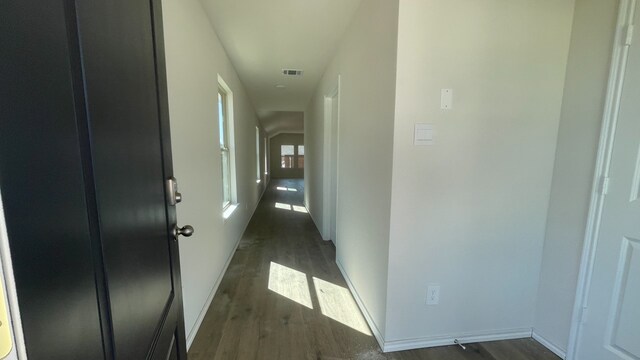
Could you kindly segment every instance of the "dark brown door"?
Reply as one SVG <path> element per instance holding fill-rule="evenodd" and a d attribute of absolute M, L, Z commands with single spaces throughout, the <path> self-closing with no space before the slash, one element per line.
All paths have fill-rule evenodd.
<path fill-rule="evenodd" d="M 175 346 L 184 348 L 184 332 L 182 328 L 180 288 L 177 263 L 177 245 L 172 232 L 176 226 L 175 209 L 168 202 L 167 181 L 172 175 L 169 140 L 167 117 L 159 1 L 139 0 L 120 0 L 100 1 L 76 1 L 77 26 L 82 54 L 86 101 L 96 194 L 96 200 L 112 331 L 112 345 L 116 359 L 166 359 Z M 183 354 L 186 349 L 176 349 Z"/>
<path fill-rule="evenodd" d="M 19 1 L 0 1 L 0 111 L 0 183 L 27 351 L 30 360 L 186 359 L 178 246 L 173 234 L 176 224 L 175 206 L 171 204 L 167 183 L 173 174 L 171 155 L 160 0 L 23 0 Z"/>

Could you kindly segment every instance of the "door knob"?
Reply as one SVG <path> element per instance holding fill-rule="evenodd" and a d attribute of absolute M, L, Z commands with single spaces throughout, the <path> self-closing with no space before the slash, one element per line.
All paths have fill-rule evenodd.
<path fill-rule="evenodd" d="M 176 225 L 174 235 L 176 239 L 181 235 L 185 237 L 189 237 L 193 235 L 194 231 L 194 228 L 190 225 L 186 225 L 182 227 L 181 228 L 177 226 Z"/>

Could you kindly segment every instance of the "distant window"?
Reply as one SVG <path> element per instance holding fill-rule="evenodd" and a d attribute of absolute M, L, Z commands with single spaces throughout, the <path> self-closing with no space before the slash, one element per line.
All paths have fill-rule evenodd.
<path fill-rule="evenodd" d="M 301 169 L 304 168 L 304 145 L 281 145 L 281 168 L 286 169 L 290 169 L 297 168 Z"/>
<path fill-rule="evenodd" d="M 281 145 L 281 168 L 286 169 L 294 168 L 295 149 L 295 145 Z"/>
<path fill-rule="evenodd" d="M 297 150 L 297 168 L 304 168 L 304 145 L 298 145 Z"/>
<path fill-rule="evenodd" d="M 268 138 L 264 137 L 264 174 L 267 175 L 268 175 L 268 146 L 267 139 Z"/>
<path fill-rule="evenodd" d="M 260 155 L 260 131 L 259 127 L 256 126 L 256 155 L 256 180 L 259 182 L 261 180 L 260 161 L 261 160 Z"/>

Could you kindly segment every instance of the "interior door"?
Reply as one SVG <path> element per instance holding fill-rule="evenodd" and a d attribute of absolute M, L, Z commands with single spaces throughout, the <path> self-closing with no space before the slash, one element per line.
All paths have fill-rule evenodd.
<path fill-rule="evenodd" d="M 84 122 L 82 106 L 75 98 L 74 74 L 77 67 L 77 45 L 69 41 L 68 20 L 74 16 L 62 1 L 21 0 L 17 1 L 0 1 L 0 142 L 0 186 L 9 241 L 27 355 L 30 360 L 93 360 L 106 359 L 103 347 L 103 325 L 109 322 L 102 317 L 96 290 L 94 252 L 99 252 L 92 242 L 92 226 L 87 215 L 88 191 L 83 168 L 83 131 L 77 124 Z"/>
<path fill-rule="evenodd" d="M 117 359 L 150 359 L 185 358 L 184 337 L 177 246 L 173 233 L 176 226 L 175 209 L 169 202 L 167 182 L 172 176 L 171 156 L 168 128 L 167 106 L 161 18 L 159 1 L 139 0 L 101 0 L 76 2 L 77 26 L 82 54 L 82 67 L 92 155 L 92 167 L 106 284 L 111 322 L 113 355 Z"/>
<path fill-rule="evenodd" d="M 614 142 L 609 174 L 610 182 L 608 193 L 605 199 L 600 228 L 597 241 L 594 266 L 588 294 L 587 312 L 581 332 L 576 359 L 585 360 L 640 360 L 640 103 L 640 47 L 636 44 L 630 48 Z M 635 24 L 640 23 L 639 18 L 640 11 L 636 11 Z"/>

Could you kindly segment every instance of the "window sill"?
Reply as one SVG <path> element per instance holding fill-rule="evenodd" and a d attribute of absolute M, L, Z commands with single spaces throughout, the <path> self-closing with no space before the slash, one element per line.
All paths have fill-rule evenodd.
<path fill-rule="evenodd" d="M 230 205 L 226 207 L 223 211 L 223 217 L 224 221 L 228 220 L 235 211 L 239 206 L 239 204 L 230 204 Z"/>

